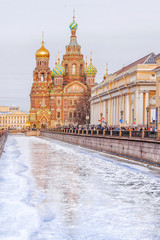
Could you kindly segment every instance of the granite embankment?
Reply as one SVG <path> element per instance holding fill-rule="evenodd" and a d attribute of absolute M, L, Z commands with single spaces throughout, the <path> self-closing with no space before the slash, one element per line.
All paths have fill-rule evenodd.
<path fill-rule="evenodd" d="M 4 148 L 5 143 L 7 139 L 8 133 L 7 131 L 0 131 L 0 157 L 2 153 Z"/>
<path fill-rule="evenodd" d="M 84 135 L 80 134 L 66 133 L 60 133 L 52 131 L 50 131 L 44 130 L 46 131 L 41 131 L 41 136 L 47 137 L 66 142 L 79 145 L 98 150 L 105 151 L 109 153 L 116 154 L 122 156 L 124 156 L 138 160 L 141 160 L 160 165 L 160 141 L 147 139 L 142 139 L 125 138 L 106 136 Z"/>

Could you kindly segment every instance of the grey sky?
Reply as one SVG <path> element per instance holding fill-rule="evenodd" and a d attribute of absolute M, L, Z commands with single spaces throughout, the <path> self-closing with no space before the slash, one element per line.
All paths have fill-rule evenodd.
<path fill-rule="evenodd" d="M 23 110 L 29 110 L 30 103 L 29 96 L 31 86 L 33 81 L 32 74 L 35 67 L 35 51 L 41 47 L 41 36 L 43 30 L 45 37 L 45 46 L 50 52 L 50 67 L 52 70 L 58 50 L 61 56 L 65 53 L 65 46 L 69 43 L 70 35 L 69 25 L 72 20 L 73 10 L 75 8 L 76 16 L 76 21 L 79 26 L 77 32 L 78 42 L 82 48 L 82 53 L 89 58 L 90 50 L 93 54 L 93 63 L 96 67 L 98 71 L 96 78 L 96 82 L 101 82 L 105 73 L 107 61 L 109 65 L 109 73 L 113 72 L 126 65 L 146 55 L 151 52 L 160 53 L 160 26 L 159 28 L 160 16 L 159 12 L 160 6 L 160 0 L 136 0 L 132 1 L 126 0 L 71 0 L 61 0 L 57 1 L 53 0 L 0 0 L 0 28 L 1 32 L 0 43 L 0 105 L 18 105 Z"/>

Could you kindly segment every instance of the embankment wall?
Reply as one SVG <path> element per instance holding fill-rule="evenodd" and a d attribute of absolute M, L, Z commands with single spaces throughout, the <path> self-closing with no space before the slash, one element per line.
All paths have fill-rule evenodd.
<path fill-rule="evenodd" d="M 7 140 L 8 132 L 7 132 L 2 136 L 0 138 L 0 157 L 3 151 L 6 140 Z"/>
<path fill-rule="evenodd" d="M 99 136 L 87 135 L 81 135 L 68 133 L 61 133 L 46 131 L 41 131 L 41 136 L 48 137 L 57 140 L 65 141 L 66 142 L 75 144 L 91 148 L 108 152 L 109 153 L 116 154 L 121 156 L 125 156 L 139 160 L 142 160 L 160 165 L 160 142 L 158 141 L 151 140 L 133 139 L 124 138 L 112 137 Z"/>

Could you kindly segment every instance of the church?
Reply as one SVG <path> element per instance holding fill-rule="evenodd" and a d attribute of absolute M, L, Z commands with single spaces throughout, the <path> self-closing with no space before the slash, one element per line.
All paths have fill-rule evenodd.
<path fill-rule="evenodd" d="M 78 25 L 75 21 L 75 16 L 73 16 L 73 20 L 69 26 L 71 31 L 71 35 L 69 45 L 66 46 L 66 52 L 63 56 L 63 59 L 61 63 L 59 57 L 52 72 L 49 67 L 50 52 L 45 48 L 43 38 L 41 47 L 36 53 L 36 67 L 33 73 L 33 82 L 30 95 L 30 120 L 31 128 L 53 128 L 59 126 L 64 126 L 75 123 L 74 120 L 76 112 L 75 111 L 77 103 L 80 98 L 86 91 L 91 90 L 95 83 L 95 77 L 97 72 L 96 68 L 92 65 L 92 57 L 91 55 L 89 66 L 84 60 L 83 54 L 81 52 L 81 47 L 77 41 L 76 33 Z"/>

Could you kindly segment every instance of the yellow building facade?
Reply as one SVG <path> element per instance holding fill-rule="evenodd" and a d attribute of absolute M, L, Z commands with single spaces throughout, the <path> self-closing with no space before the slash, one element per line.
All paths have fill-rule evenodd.
<path fill-rule="evenodd" d="M 25 129 L 26 127 L 26 122 L 28 121 L 29 113 L 26 113 L 19 110 L 19 107 L 10 107 L 12 108 L 6 107 L 0 107 L 0 129 L 4 128 L 7 129 L 15 128 L 18 129 Z"/>
<path fill-rule="evenodd" d="M 157 68 L 155 69 L 156 79 L 156 127 L 160 132 L 160 54 L 158 54 L 156 58 L 157 62 Z"/>
<path fill-rule="evenodd" d="M 108 126 L 131 126 L 135 127 L 140 126 L 147 126 L 147 121 L 149 126 L 155 126 L 156 106 L 156 78 L 154 70 L 157 66 L 156 59 L 156 55 L 153 53 L 151 53 L 146 56 L 134 62 L 129 65 L 124 67 L 116 72 L 108 75 L 108 71 L 106 74 L 103 81 L 99 84 L 93 87 L 91 91 L 91 124 L 98 124 L 105 121 Z"/>

